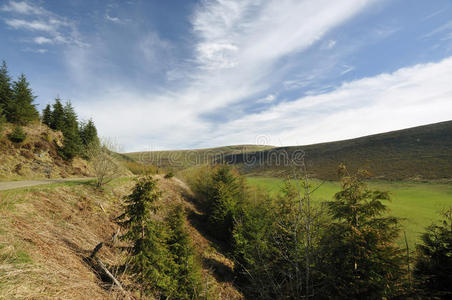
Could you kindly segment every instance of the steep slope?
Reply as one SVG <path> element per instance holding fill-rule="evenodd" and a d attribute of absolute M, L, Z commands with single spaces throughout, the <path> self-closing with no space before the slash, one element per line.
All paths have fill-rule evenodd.
<path fill-rule="evenodd" d="M 128 298 L 92 267 L 86 259 L 98 243 L 104 243 L 97 256 L 127 289 L 131 279 L 117 267 L 124 261 L 123 243 L 111 239 L 119 229 L 114 219 L 120 214 L 123 196 L 129 194 L 134 182 L 128 178 L 117 180 L 101 191 L 95 189 L 92 184 L 84 182 L 76 182 L 43 186 L 20 190 L 0 191 L 0 299 L 46 299 L 50 298 L 67 299 L 121 299 Z M 170 180 L 159 177 L 159 186 L 163 193 L 160 204 L 163 210 L 176 203 L 182 203 L 190 217 L 188 223 L 189 231 L 201 260 L 203 269 L 203 285 L 207 288 L 206 292 L 218 299 L 240 299 L 241 295 L 232 284 L 231 272 L 232 264 L 227 258 L 215 249 L 214 243 L 203 235 L 193 223 L 201 215 L 189 200 L 191 192 L 183 183 L 174 178 Z"/>
<path fill-rule="evenodd" d="M 306 160 L 308 170 L 315 178 L 336 180 L 336 170 L 339 163 L 345 163 L 351 171 L 359 168 L 363 168 L 371 172 L 374 178 L 394 180 L 401 179 L 452 179 L 452 121 L 438 123 L 348 140 L 303 146 L 285 147 L 274 148 L 267 150 L 241 154 L 232 154 L 225 157 L 225 161 L 238 166 L 241 171 L 246 174 L 277 176 L 290 175 L 299 168 L 302 156 Z"/>
<path fill-rule="evenodd" d="M 62 145 L 63 137 L 61 133 L 50 130 L 46 125 L 32 124 L 23 128 L 28 137 L 20 144 L 13 143 L 7 139 L 7 135 L 12 131 L 12 125 L 8 126 L 5 131 L 0 137 L 0 180 L 34 179 L 51 178 L 83 177 L 89 176 L 91 172 L 88 163 L 80 158 L 76 158 L 70 162 L 63 160 L 57 152 L 58 147 Z"/>

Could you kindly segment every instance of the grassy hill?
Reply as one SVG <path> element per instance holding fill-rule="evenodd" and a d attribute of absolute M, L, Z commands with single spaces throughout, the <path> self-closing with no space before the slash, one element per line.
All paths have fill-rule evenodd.
<path fill-rule="evenodd" d="M 125 155 L 138 162 L 155 165 L 160 168 L 179 170 L 185 169 L 194 166 L 209 163 L 220 160 L 229 155 L 260 151 L 273 148 L 273 146 L 247 145 L 237 145 L 233 146 L 228 146 L 213 148 L 200 149 L 167 151 L 156 151 L 140 152 L 126 153 Z"/>
<path fill-rule="evenodd" d="M 295 171 L 300 168 L 297 163 L 303 155 L 308 169 L 312 176 L 320 179 L 337 180 L 336 170 L 339 163 L 345 163 L 352 172 L 358 168 L 363 168 L 371 172 L 373 178 L 394 180 L 407 179 L 452 179 L 452 121 L 438 123 L 347 140 L 303 146 L 281 147 L 260 151 L 226 155 L 225 160 L 238 166 L 242 173 L 247 174 L 273 176 L 291 175 Z"/>

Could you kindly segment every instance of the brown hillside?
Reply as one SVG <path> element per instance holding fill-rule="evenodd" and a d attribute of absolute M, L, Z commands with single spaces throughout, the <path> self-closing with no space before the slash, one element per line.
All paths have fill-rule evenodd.
<path fill-rule="evenodd" d="M 27 135 L 26 139 L 23 143 L 17 144 L 13 143 L 7 138 L 7 134 L 13 130 L 10 124 L 0 137 L 0 180 L 34 179 L 80 177 L 89 176 L 91 173 L 87 162 L 79 158 L 74 159 L 72 162 L 67 162 L 60 157 L 57 152 L 58 146 L 62 146 L 63 138 L 61 132 L 56 132 L 43 125 L 33 124 L 23 128 Z"/>

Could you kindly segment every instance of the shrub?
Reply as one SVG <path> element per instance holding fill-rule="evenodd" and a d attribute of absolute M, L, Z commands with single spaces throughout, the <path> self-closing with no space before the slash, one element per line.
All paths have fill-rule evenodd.
<path fill-rule="evenodd" d="M 170 178 L 174 177 L 174 173 L 173 172 L 169 172 L 163 177 L 166 179 L 172 179 Z"/>
<path fill-rule="evenodd" d="M 8 135 L 9 140 L 15 143 L 21 143 L 26 139 L 26 135 L 21 126 L 16 126 L 13 131 L 13 132 Z"/>

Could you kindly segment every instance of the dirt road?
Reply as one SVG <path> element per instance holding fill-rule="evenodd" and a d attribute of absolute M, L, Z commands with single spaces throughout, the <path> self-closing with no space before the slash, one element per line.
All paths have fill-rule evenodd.
<path fill-rule="evenodd" d="M 39 180 L 19 181 L 15 181 L 1 182 L 0 180 L 0 191 L 7 190 L 29 187 L 48 184 L 54 183 L 58 183 L 76 181 L 84 181 L 89 180 L 94 178 L 88 178 L 84 177 L 86 178 L 77 178 L 55 179 Z"/>

